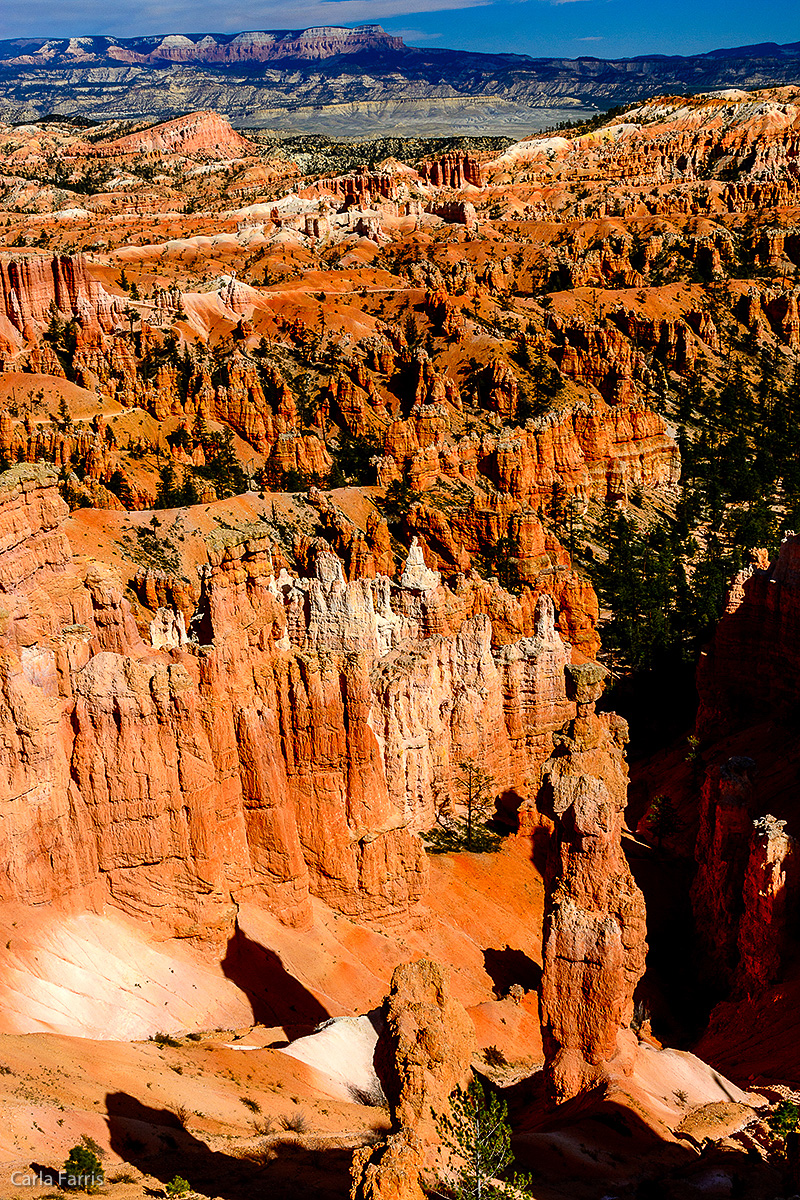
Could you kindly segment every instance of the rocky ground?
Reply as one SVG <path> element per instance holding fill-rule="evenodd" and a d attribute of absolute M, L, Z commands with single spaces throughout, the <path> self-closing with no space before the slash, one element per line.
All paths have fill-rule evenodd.
<path fill-rule="evenodd" d="M 660 97 L 611 118 L 521 142 L 377 143 L 337 172 L 331 145 L 248 137 L 208 110 L 155 125 L 46 123 L 0 128 L 0 592 L 1 863 L 0 1080 L 3 1172 L 58 1165 L 81 1137 L 102 1150 L 110 1195 L 154 1195 L 178 1173 L 201 1195 L 237 1200 L 260 1186 L 282 1194 L 413 1200 L 449 1185 L 434 1114 L 473 1069 L 508 1100 L 517 1160 L 535 1197 L 790 1196 L 798 1185 L 798 1165 L 767 1119 L 800 1084 L 792 1040 L 796 989 L 796 615 L 797 407 L 800 104 L 794 87 L 710 97 Z M 486 793 L 495 848 L 432 853 L 429 833 L 465 813 L 465 763 Z M 685 681 L 699 657 L 697 721 Z"/>

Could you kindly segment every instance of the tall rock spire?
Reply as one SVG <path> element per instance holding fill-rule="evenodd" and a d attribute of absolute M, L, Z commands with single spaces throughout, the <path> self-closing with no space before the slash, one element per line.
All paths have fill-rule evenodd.
<path fill-rule="evenodd" d="M 540 1003 L 546 1079 L 552 1100 L 560 1103 L 603 1080 L 610 1069 L 626 1075 L 631 1069 L 635 1039 L 630 1030 L 634 989 L 644 970 L 647 949 L 645 901 L 631 874 L 620 844 L 628 778 L 623 746 L 627 743 L 627 723 L 614 714 L 595 714 L 595 702 L 603 690 L 601 670 L 595 663 L 568 669 L 578 708 L 577 717 L 556 736 L 554 752 L 545 764 L 539 805 L 555 822 L 546 872 L 546 894 L 543 936 L 543 972 Z"/>

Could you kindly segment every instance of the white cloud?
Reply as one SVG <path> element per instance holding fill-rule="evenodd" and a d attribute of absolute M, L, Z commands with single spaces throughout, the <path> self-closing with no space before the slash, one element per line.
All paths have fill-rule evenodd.
<path fill-rule="evenodd" d="M 426 40 L 432 40 L 442 38 L 442 32 L 431 32 L 413 29 L 398 29 L 392 28 L 390 31 L 393 36 L 400 37 L 407 43 L 411 43 Z"/>

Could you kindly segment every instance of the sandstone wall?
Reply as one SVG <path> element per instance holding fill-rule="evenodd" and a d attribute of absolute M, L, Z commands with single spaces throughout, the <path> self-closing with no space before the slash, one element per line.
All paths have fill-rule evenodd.
<path fill-rule="evenodd" d="M 426 891 L 427 861 L 417 832 L 433 823 L 437 804 L 451 794 L 453 764 L 470 755 L 492 770 L 498 792 L 522 787 L 549 754 L 552 733 L 575 711 L 564 687 L 570 650 L 556 629 L 551 599 L 541 598 L 531 635 L 493 649 L 492 621 L 469 597 L 449 592 L 415 546 L 398 585 L 381 575 L 345 581 L 340 560 L 328 549 L 317 549 L 309 579 L 276 572 L 267 526 L 211 537 L 189 641 L 169 604 L 161 608 L 157 647 L 141 640 L 117 580 L 99 563 L 79 572 L 61 527 L 67 513 L 49 469 L 20 466 L 0 477 L 0 596 L 2 600 L 0 706 L 4 854 L 0 898 L 26 902 L 109 903 L 183 936 L 226 937 L 239 898 L 258 897 L 288 923 L 308 924 L 313 894 L 354 919 L 389 924 L 412 920 Z M 164 584 L 162 600 L 176 599 Z"/>
<path fill-rule="evenodd" d="M 83 255 L 72 256 L 8 258 L 0 259 L 0 313 L 27 341 L 36 339 L 36 327 L 45 328 L 50 320 L 52 307 L 66 318 L 80 317 L 86 328 L 113 328 L 114 314 L 121 306 L 117 299 L 105 292 L 101 284 L 90 276 Z"/>
<path fill-rule="evenodd" d="M 755 719 L 768 712 L 787 712 L 796 704 L 800 688 L 800 655 L 796 633 L 800 617 L 800 537 L 792 535 L 784 541 L 775 560 L 769 564 L 763 552 L 752 567 L 741 572 L 732 586 L 726 611 L 718 623 L 712 643 L 701 656 L 697 676 L 700 705 L 698 716 L 698 732 L 705 737 Z M 758 663 L 758 670 L 742 670 L 742 663 Z"/>

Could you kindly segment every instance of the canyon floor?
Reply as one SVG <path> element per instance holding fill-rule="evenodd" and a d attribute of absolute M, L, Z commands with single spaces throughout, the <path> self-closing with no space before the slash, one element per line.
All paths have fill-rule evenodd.
<path fill-rule="evenodd" d="M 795 1196 L 800 1186 L 796 1033 L 800 859 L 797 842 L 800 447 L 800 91 L 791 86 L 656 98 L 547 132 L 439 136 L 433 128 L 358 139 L 233 126 L 210 109 L 160 123 L 56 118 L 0 127 L 0 931 L 0 1196 L 20 1195 L 19 1179 L 60 1167 L 77 1143 L 101 1155 L 108 1196 L 160 1196 L 177 1175 L 208 1200 L 270 1195 L 393 1200 L 455 1195 L 458 1164 L 442 1147 L 442 1111 L 475 1078 L 507 1103 L 518 1186 L 503 1163 L 498 1195 L 609 1200 Z"/>

